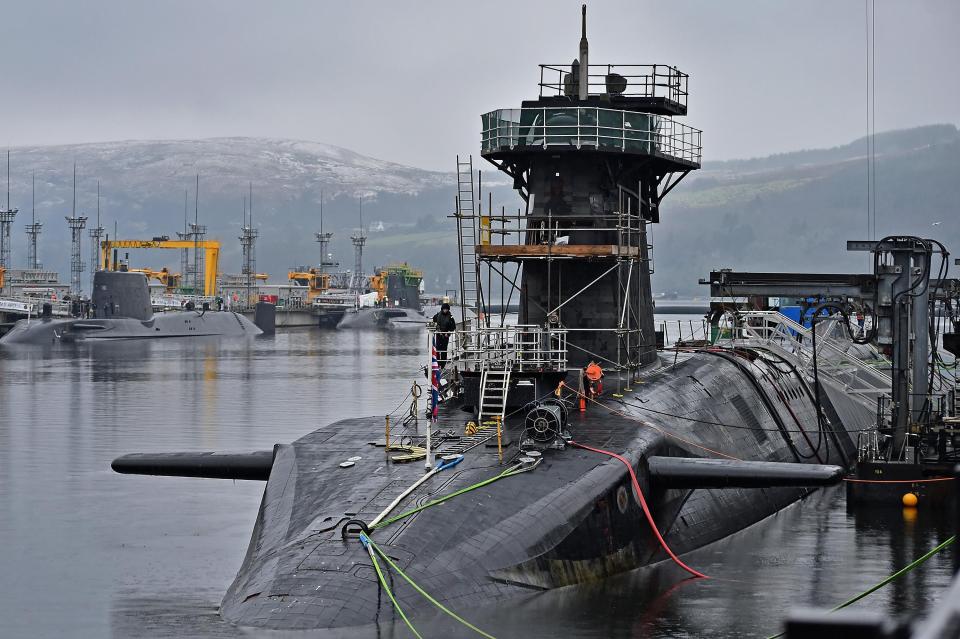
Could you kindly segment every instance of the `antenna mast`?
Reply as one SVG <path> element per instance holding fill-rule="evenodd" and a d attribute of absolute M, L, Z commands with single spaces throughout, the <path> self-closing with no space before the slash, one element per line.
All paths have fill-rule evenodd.
<path fill-rule="evenodd" d="M 97 184 L 97 220 L 96 227 L 89 230 L 89 234 L 91 241 L 91 297 L 94 287 L 95 273 L 103 268 L 100 251 L 101 245 L 100 246 L 101 238 L 105 235 L 105 230 L 102 226 L 100 220 L 100 182 L 98 179 Z"/>
<path fill-rule="evenodd" d="M 182 288 L 189 281 L 188 276 L 190 268 L 189 259 L 189 248 L 182 248 L 181 253 L 180 284 Z M 188 225 L 188 189 L 184 189 L 184 226 L 182 232 L 176 232 L 176 234 L 181 241 L 189 241 L 191 238 Z"/>
<path fill-rule="evenodd" d="M 579 100 L 586 100 L 589 94 L 588 87 L 589 78 L 588 59 L 588 44 L 586 30 L 586 17 L 587 9 L 586 4 L 582 4 L 582 33 L 579 45 Z"/>
<path fill-rule="evenodd" d="M 189 232 L 194 242 L 193 269 L 192 279 L 194 298 L 200 296 L 200 274 L 203 269 L 204 259 L 199 247 L 207 231 L 206 226 L 198 224 L 199 190 L 199 172 L 196 176 L 195 205 L 195 222 L 189 225 Z"/>
<path fill-rule="evenodd" d="M 319 267 L 320 273 L 325 273 L 329 258 L 329 247 L 333 234 L 330 232 L 324 232 L 323 227 L 323 204 L 324 196 L 321 190 L 320 199 L 320 231 L 315 234 L 316 240 L 320 245 L 320 258 Z"/>
<path fill-rule="evenodd" d="M 70 265 L 71 275 L 71 292 L 75 299 L 81 295 L 82 291 L 81 277 L 86 266 L 82 261 L 81 254 L 82 231 L 85 227 L 88 218 L 84 216 L 77 216 L 76 211 L 76 163 L 74 163 L 73 172 L 73 198 L 71 215 L 65 217 L 71 233 L 71 261 Z"/>
<path fill-rule="evenodd" d="M 12 268 L 11 253 L 11 228 L 17 213 L 19 209 L 12 209 L 10 205 L 10 153 L 8 149 L 7 154 L 7 191 L 6 210 L 0 210 L 0 268 Z"/>
<path fill-rule="evenodd" d="M 35 173 L 32 177 L 32 222 L 25 227 L 28 238 L 28 253 L 27 268 L 33 270 L 37 270 L 41 269 L 41 264 L 39 263 L 37 250 L 38 238 L 42 230 L 43 223 L 36 223 L 35 210 Z"/>
<path fill-rule="evenodd" d="M 364 281 L 362 261 L 363 247 L 367 238 L 364 232 L 362 213 L 362 194 L 359 195 L 359 211 L 360 227 L 359 232 L 350 237 L 355 249 L 355 263 L 353 276 L 352 278 L 353 282 L 352 289 L 357 292 L 363 292 L 366 288 Z"/>
<path fill-rule="evenodd" d="M 252 305 L 252 294 L 256 273 L 255 243 L 258 236 L 258 230 L 253 227 L 252 180 L 249 184 L 249 198 L 244 198 L 244 224 L 241 229 L 240 237 L 242 252 L 242 273 L 245 277 L 246 295 L 246 305 Z M 249 222 L 247 215 L 247 206 L 249 206 Z"/>

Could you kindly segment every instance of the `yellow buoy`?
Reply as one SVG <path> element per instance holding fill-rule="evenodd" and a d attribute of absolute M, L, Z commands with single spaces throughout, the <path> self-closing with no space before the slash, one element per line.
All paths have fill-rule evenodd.
<path fill-rule="evenodd" d="M 905 493 L 902 498 L 902 502 L 905 507 L 913 507 L 917 506 L 918 502 L 918 498 L 916 494 L 912 493 Z"/>

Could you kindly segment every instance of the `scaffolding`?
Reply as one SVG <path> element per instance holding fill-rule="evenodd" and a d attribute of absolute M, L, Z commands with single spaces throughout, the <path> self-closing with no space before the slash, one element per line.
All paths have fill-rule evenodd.
<path fill-rule="evenodd" d="M 606 213 L 588 212 L 544 215 L 530 212 L 465 214 L 461 204 L 456 212 L 460 255 L 469 257 L 461 262 L 461 277 L 486 283 L 475 287 L 477 319 L 466 320 L 456 336 L 465 370 L 480 370 L 482 360 L 510 359 L 506 352 L 539 352 L 532 361 L 553 370 L 565 367 L 571 348 L 609 368 L 631 371 L 640 365 L 640 346 L 649 345 L 652 337 L 640 321 L 641 310 L 638 303 L 644 295 L 640 274 L 652 273 L 652 247 L 648 242 L 650 221 L 641 214 L 635 198 L 621 188 L 616 209 Z M 616 293 L 610 301 L 616 309 L 614 326 L 568 327 L 565 313 L 580 296 L 601 284 L 613 280 Z M 547 305 L 539 312 L 543 324 L 507 327 L 509 309 L 521 295 L 524 269 L 533 263 L 546 272 Z M 585 352 L 575 343 L 568 344 L 568 335 L 607 332 L 616 343 L 615 355 L 611 357 L 592 352 Z M 572 290 L 555 295 L 559 279 L 583 261 L 603 264 L 602 272 Z M 524 358 L 513 358 L 510 363 L 518 369 L 524 368 Z M 480 357 L 477 353 L 488 349 L 502 353 Z M 476 238 L 476 244 L 464 245 L 464 238 Z"/>

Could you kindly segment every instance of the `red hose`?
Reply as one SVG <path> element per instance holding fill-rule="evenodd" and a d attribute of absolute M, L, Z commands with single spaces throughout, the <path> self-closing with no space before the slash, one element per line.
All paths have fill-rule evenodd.
<path fill-rule="evenodd" d="M 592 447 L 572 441 L 568 441 L 569 445 L 598 453 L 607 455 L 620 461 L 627 467 L 634 489 L 635 490 L 642 509 L 653 532 L 661 546 L 674 562 L 680 567 L 696 577 L 703 578 L 709 578 L 708 576 L 688 566 L 674 554 L 665 541 L 660 533 L 649 509 L 647 503 L 643 494 L 631 463 L 623 457 L 613 452 Z"/>

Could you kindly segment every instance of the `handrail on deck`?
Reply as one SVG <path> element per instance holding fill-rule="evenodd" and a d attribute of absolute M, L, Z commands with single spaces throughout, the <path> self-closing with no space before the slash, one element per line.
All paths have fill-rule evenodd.
<path fill-rule="evenodd" d="M 454 359 L 462 370 L 477 372 L 490 366 L 508 367 L 517 372 L 542 371 L 566 371 L 568 357 L 567 330 L 529 325 L 512 325 L 499 327 L 475 326 L 460 326 L 455 332 L 456 343 L 453 352 Z"/>

